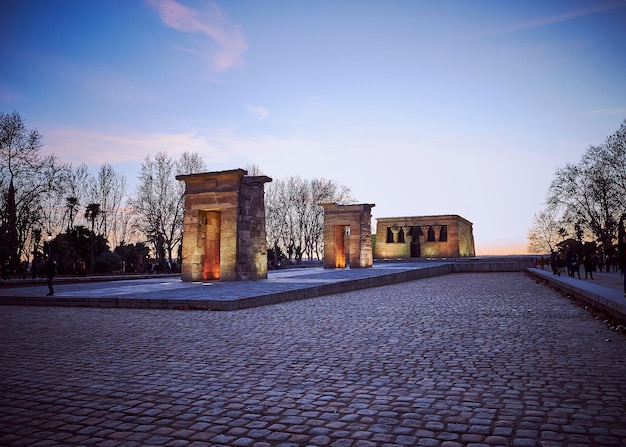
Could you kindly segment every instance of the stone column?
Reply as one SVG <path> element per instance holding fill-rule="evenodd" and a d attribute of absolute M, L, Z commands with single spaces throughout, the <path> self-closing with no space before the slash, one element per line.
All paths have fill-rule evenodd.
<path fill-rule="evenodd" d="M 394 243 L 398 243 L 399 239 L 399 235 L 400 227 L 394 226 L 390 228 L 393 236 L 393 241 Z"/>

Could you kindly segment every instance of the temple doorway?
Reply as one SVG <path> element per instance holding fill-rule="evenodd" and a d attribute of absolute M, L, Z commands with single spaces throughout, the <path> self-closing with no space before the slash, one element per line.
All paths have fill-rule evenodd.
<path fill-rule="evenodd" d="M 419 240 L 414 240 L 411 242 L 410 249 L 410 257 L 417 258 L 421 257 L 421 249 L 420 245 Z"/>
<path fill-rule="evenodd" d="M 221 213 L 218 211 L 206 211 L 205 214 L 206 225 L 205 232 L 204 257 L 203 264 L 203 281 L 220 279 L 220 247 L 221 225 Z"/>
<path fill-rule="evenodd" d="M 335 258 L 335 268 L 346 268 L 346 253 L 345 246 L 346 248 L 345 237 L 345 231 L 346 227 L 338 225 L 334 227 Z"/>
<path fill-rule="evenodd" d="M 421 257 L 421 253 L 420 236 L 423 233 L 420 227 L 411 226 L 409 232 L 410 237 L 411 235 L 410 250 L 410 257 L 417 258 Z"/>

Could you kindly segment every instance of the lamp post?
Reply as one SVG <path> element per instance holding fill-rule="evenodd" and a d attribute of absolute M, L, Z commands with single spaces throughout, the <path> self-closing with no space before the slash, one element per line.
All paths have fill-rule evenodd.
<path fill-rule="evenodd" d="M 47 238 L 48 242 L 48 256 L 51 256 L 51 246 L 52 236 L 51 232 L 48 232 Z"/>

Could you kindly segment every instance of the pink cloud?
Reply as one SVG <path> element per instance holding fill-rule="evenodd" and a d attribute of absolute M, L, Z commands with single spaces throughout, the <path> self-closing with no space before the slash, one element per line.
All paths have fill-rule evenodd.
<path fill-rule="evenodd" d="M 213 1 L 208 2 L 204 11 L 187 7 L 173 0 L 147 0 L 147 4 L 156 10 L 165 25 L 178 31 L 186 33 L 203 35 L 210 38 L 215 47 L 211 53 L 210 59 L 215 69 L 221 71 L 243 62 L 242 54 L 246 51 L 248 44 L 239 26 L 232 24 L 225 12 Z"/>
<path fill-rule="evenodd" d="M 192 132 L 171 134 L 109 133 L 89 129 L 67 128 L 43 128 L 42 132 L 44 136 L 44 153 L 57 155 L 61 161 L 76 163 L 85 163 L 89 165 L 99 165 L 105 163 L 118 163 L 135 162 L 140 163 L 146 156 L 162 151 L 168 152 L 172 157 L 177 158 L 185 151 L 202 153 L 209 160 L 221 159 L 222 155 L 211 144 L 205 137 Z"/>

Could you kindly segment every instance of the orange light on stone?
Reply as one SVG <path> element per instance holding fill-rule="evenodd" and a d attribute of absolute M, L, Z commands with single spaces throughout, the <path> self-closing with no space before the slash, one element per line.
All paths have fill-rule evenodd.
<path fill-rule="evenodd" d="M 208 211 L 205 213 L 206 223 L 206 228 L 203 270 L 203 280 L 216 280 L 220 278 L 220 243 L 221 221 L 221 213 L 214 211 Z"/>
<path fill-rule="evenodd" d="M 345 227 L 341 226 L 334 226 L 335 258 L 335 268 L 346 268 L 345 236 Z"/>

